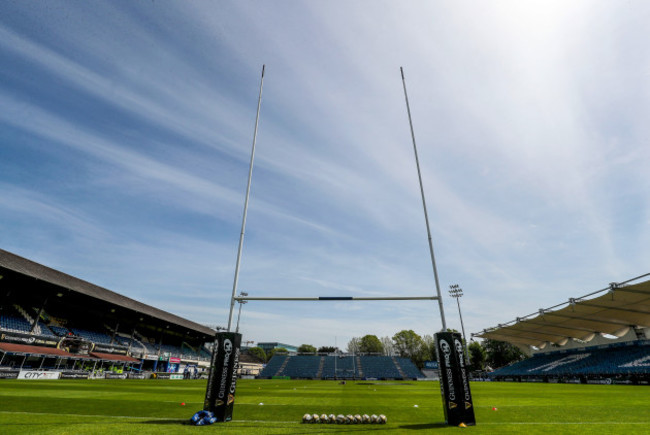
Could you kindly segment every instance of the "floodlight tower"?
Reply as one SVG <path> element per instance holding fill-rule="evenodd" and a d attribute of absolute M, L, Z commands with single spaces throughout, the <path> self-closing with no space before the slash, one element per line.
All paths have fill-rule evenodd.
<path fill-rule="evenodd" d="M 467 347 L 467 342 L 465 332 L 459 300 L 459 298 L 463 296 L 463 291 L 458 284 L 450 285 L 449 293 L 451 297 L 456 299 L 458 307 L 461 324 L 463 339 L 465 342 L 465 356 L 466 364 L 469 364 L 469 357 Z"/>
<path fill-rule="evenodd" d="M 240 300 L 236 301 L 240 304 L 239 308 L 238 313 L 236 328 L 236 333 L 239 333 L 239 327 L 242 305 L 247 303 L 249 301 L 243 300 Z M 244 292 L 240 292 L 240 297 L 244 296 L 242 297 L 248 296 L 248 293 Z"/>

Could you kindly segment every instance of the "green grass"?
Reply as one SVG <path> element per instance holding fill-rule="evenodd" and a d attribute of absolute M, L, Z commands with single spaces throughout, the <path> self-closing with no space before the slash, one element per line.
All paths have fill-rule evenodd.
<path fill-rule="evenodd" d="M 441 433 L 462 431 L 493 434 L 516 433 L 536 434 L 603 433 L 650 434 L 650 388 L 642 386 L 489 383 L 472 383 L 477 426 L 465 428 L 445 426 L 438 382 L 349 382 L 345 385 L 326 381 L 242 380 L 238 383 L 234 421 L 206 427 L 195 427 L 185 424 L 190 416 L 201 408 L 205 390 L 205 381 L 121 380 L 68 380 L 46 381 L 0 380 L 0 434 L 178 434 L 193 433 L 246 434 L 308 434 L 349 432 L 384 433 Z M 304 425 L 299 422 L 304 413 L 385 414 L 388 418 L 388 425 Z"/>

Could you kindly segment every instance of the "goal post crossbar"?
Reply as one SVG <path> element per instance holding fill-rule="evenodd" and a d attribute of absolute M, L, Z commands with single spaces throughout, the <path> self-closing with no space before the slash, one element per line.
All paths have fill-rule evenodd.
<path fill-rule="evenodd" d="M 343 296 L 323 297 L 325 296 L 317 297 L 260 297 L 239 296 L 235 297 L 235 301 L 378 301 L 401 300 L 438 300 L 438 296 L 423 296 L 401 297 L 355 297 Z"/>

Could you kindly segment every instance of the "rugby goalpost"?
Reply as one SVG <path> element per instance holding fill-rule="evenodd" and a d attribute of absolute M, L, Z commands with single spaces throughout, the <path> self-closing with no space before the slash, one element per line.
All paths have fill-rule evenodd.
<path fill-rule="evenodd" d="M 198 419 L 195 424 L 210 424 L 216 422 L 226 422 L 231 420 L 234 407 L 236 384 L 236 374 L 241 342 L 241 334 L 231 331 L 233 320 L 235 302 L 244 303 L 251 301 L 393 301 L 436 300 L 438 304 L 442 326 L 441 332 L 435 334 L 445 421 L 451 425 L 474 425 L 475 421 L 469 383 L 464 364 L 464 349 L 460 340 L 460 334 L 446 332 L 447 328 L 434 252 L 433 245 L 412 119 L 403 68 L 400 69 L 423 207 L 430 254 L 436 289 L 436 296 L 395 296 L 373 297 L 331 296 L 307 297 L 260 297 L 236 294 L 237 290 L 254 162 L 255 151 L 258 129 L 265 68 L 263 64 L 261 76 L 255 124 L 240 236 L 239 241 L 227 328 L 225 332 L 216 333 L 204 406 L 204 412 L 209 412 L 211 416 Z"/>

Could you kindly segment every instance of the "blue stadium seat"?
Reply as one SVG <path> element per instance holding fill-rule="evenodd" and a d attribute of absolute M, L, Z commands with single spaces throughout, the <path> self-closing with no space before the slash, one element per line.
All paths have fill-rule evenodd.
<path fill-rule="evenodd" d="M 610 345 L 603 345 L 577 349 L 553 351 L 549 353 L 537 354 L 528 359 L 496 370 L 489 375 L 494 378 L 498 378 L 514 376 L 533 377 L 547 376 L 552 377 L 579 377 L 583 376 L 594 377 L 609 377 L 621 375 L 647 374 L 648 369 L 640 360 L 650 357 L 650 341 L 636 341 L 634 342 L 617 343 Z"/>
<path fill-rule="evenodd" d="M 297 379 L 357 379 L 366 378 L 389 379 L 412 379 L 425 377 L 408 358 L 395 358 L 384 356 L 323 356 L 301 355 L 293 356 L 275 355 L 259 375 L 262 379 L 274 376 L 287 376 Z M 395 361 L 399 364 L 402 371 L 396 366 Z"/>

